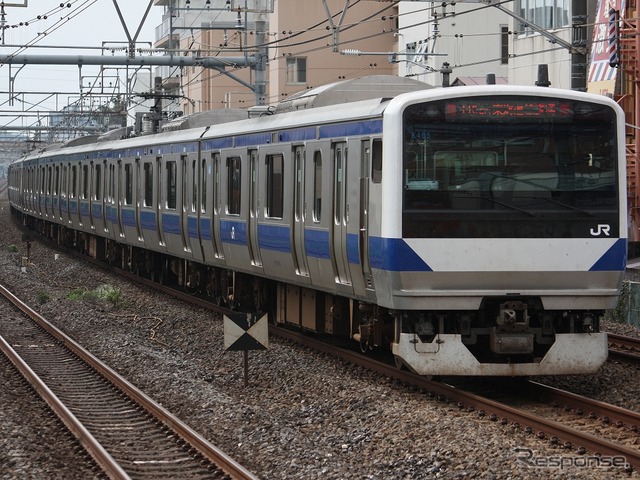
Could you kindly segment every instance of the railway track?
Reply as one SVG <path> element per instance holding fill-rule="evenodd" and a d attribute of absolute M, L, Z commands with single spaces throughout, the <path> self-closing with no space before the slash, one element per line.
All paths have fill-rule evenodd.
<path fill-rule="evenodd" d="M 602 457 L 617 463 L 613 466 L 640 470 L 640 450 L 636 444 L 640 442 L 637 432 L 640 425 L 638 414 L 597 402 L 561 391 L 552 393 L 551 387 L 531 386 L 532 392 L 530 398 L 545 398 L 547 403 L 556 404 L 550 409 L 541 403 L 535 409 L 519 407 L 440 382 L 433 381 L 396 368 L 392 363 L 379 362 L 357 352 L 346 349 L 338 349 L 333 345 L 324 343 L 304 333 L 270 326 L 270 333 L 362 366 L 426 391 L 429 395 L 450 403 L 457 404 L 459 408 L 496 422 L 511 426 L 549 442 L 565 447 L 563 455 L 574 459 L 576 454 L 593 461 Z M 186 292 L 177 291 L 173 288 L 155 283 L 119 269 L 112 269 L 130 279 L 219 313 L 228 313 L 228 309 Z M 592 430 L 609 430 L 609 437 L 594 435 Z M 620 341 L 617 335 L 610 335 L 611 344 Z M 562 420 L 557 413 L 560 410 L 567 412 Z M 86 256 L 71 252 L 86 260 L 93 261 Z M 558 395 L 564 395 L 564 400 L 559 399 Z M 104 267 L 104 263 L 94 262 Z M 615 434 L 622 431 L 623 435 Z"/>
<path fill-rule="evenodd" d="M 373 360 L 357 352 L 346 349 L 337 349 L 302 333 L 280 328 L 271 328 L 277 335 L 378 372 L 424 390 L 431 396 L 447 402 L 457 404 L 459 408 L 497 422 L 517 428 L 540 438 L 565 447 L 568 456 L 574 451 L 593 464 L 604 458 L 608 462 L 614 462 L 617 467 L 640 470 L 640 454 L 638 429 L 640 425 L 640 414 L 539 384 L 530 382 L 531 394 L 526 397 L 535 400 L 536 408 L 512 405 L 469 390 L 426 378 L 397 368 L 390 363 Z M 558 418 L 558 409 L 570 412 L 574 422 Z M 611 427 L 608 436 L 590 433 L 595 425 L 601 434 L 602 426 Z M 556 402 L 553 409 L 541 408 L 540 402 L 543 398 L 547 402 Z M 624 429 L 628 432 L 623 435 L 618 434 Z"/>
<path fill-rule="evenodd" d="M 608 333 L 609 353 L 609 358 L 615 361 L 621 361 L 633 364 L 640 365 L 640 339 Z"/>
<path fill-rule="evenodd" d="M 109 477 L 121 479 L 136 478 L 183 478 L 256 479 L 254 475 L 221 451 L 90 354 L 22 302 L 4 287 L 0 286 L 3 301 L 11 303 L 25 315 L 8 312 L 0 325 L 0 347 L 5 354 L 44 399 Z M 2 309 L 10 310 L 5 304 Z"/>

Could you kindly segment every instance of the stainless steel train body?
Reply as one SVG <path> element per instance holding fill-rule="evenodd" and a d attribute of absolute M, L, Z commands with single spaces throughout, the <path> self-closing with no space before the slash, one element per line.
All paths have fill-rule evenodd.
<path fill-rule="evenodd" d="M 606 334 L 597 332 L 602 311 L 615 306 L 626 263 L 626 215 L 624 121 L 620 107 L 605 97 L 539 87 L 481 86 L 418 90 L 386 99 L 373 99 L 272 115 L 181 131 L 36 151 L 10 166 L 10 198 L 13 211 L 26 223 L 59 242 L 73 243 L 92 255 L 165 282 L 174 282 L 239 309 L 269 311 L 274 321 L 358 341 L 363 350 L 379 346 L 390 347 L 398 363 L 426 375 L 531 375 L 593 372 L 607 359 Z"/>

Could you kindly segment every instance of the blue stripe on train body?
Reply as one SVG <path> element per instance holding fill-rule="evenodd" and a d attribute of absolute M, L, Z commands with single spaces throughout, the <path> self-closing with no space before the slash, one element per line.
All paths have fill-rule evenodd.
<path fill-rule="evenodd" d="M 590 271 L 626 271 L 627 251 L 627 239 L 620 238 L 611 246 L 589 270 Z"/>
<path fill-rule="evenodd" d="M 141 226 L 142 230 L 156 231 L 157 229 L 156 213 L 152 211 L 145 210 L 141 210 L 140 215 Z"/>

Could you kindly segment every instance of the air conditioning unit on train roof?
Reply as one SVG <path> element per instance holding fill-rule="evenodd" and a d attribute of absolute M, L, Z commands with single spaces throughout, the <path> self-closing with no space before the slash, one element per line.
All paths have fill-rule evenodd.
<path fill-rule="evenodd" d="M 433 88 L 432 85 L 410 78 L 391 75 L 374 75 L 341 81 L 303 91 L 290 96 L 276 106 L 275 113 L 281 113 L 285 112 L 353 102 L 378 98 L 392 98 L 402 93 Z"/>

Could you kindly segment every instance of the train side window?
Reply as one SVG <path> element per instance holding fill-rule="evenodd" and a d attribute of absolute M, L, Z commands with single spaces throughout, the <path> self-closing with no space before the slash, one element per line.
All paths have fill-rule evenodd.
<path fill-rule="evenodd" d="M 63 173 L 61 183 L 61 195 L 66 198 L 67 192 L 67 182 L 68 168 L 65 164 L 65 166 L 63 166 Z"/>
<path fill-rule="evenodd" d="M 124 178 L 125 186 L 124 184 L 125 190 L 125 205 L 132 205 L 132 195 L 133 191 L 132 174 L 132 164 L 125 164 L 125 180 Z"/>
<path fill-rule="evenodd" d="M 82 199 L 87 199 L 89 195 L 88 193 L 89 185 L 89 166 L 87 165 L 83 165 L 82 170 Z"/>
<path fill-rule="evenodd" d="M 208 181 L 207 168 L 208 164 L 206 158 L 203 158 L 201 164 L 201 186 L 202 184 L 201 190 L 200 209 L 202 213 L 206 213 L 207 209 L 206 210 L 207 202 L 206 204 L 207 190 L 207 185 Z"/>
<path fill-rule="evenodd" d="M 177 178 L 176 161 L 169 161 L 166 163 L 167 195 L 167 208 L 174 209 L 176 208 L 177 198 Z"/>
<path fill-rule="evenodd" d="M 115 166 L 110 164 L 109 169 L 109 174 L 108 195 L 108 201 L 112 202 L 112 204 L 114 200 L 115 180 Z"/>
<path fill-rule="evenodd" d="M 372 145 L 372 173 L 371 177 L 373 183 L 381 183 L 382 177 L 382 139 L 374 139 Z"/>
<path fill-rule="evenodd" d="M 53 186 L 54 190 L 53 193 L 54 195 L 58 195 L 59 189 L 59 166 L 56 166 L 55 169 L 55 178 Z"/>
<path fill-rule="evenodd" d="M 153 163 L 149 162 L 145 162 L 143 165 L 144 185 L 144 206 L 149 207 L 153 207 Z"/>
<path fill-rule="evenodd" d="M 49 166 L 48 169 L 48 179 L 47 194 L 51 194 L 52 193 L 53 175 L 53 170 L 51 166 Z"/>
<path fill-rule="evenodd" d="M 191 174 L 192 178 L 192 195 L 191 208 L 191 212 L 196 212 L 197 207 L 198 203 L 198 179 L 197 160 L 194 159 L 192 162 Z"/>
<path fill-rule="evenodd" d="M 229 157 L 227 160 L 228 186 L 227 191 L 227 213 L 232 214 L 239 215 L 241 211 L 241 157 Z"/>
<path fill-rule="evenodd" d="M 72 198 L 76 198 L 77 196 L 77 166 L 73 165 L 71 169 L 71 192 L 70 197 Z"/>
<path fill-rule="evenodd" d="M 101 165 L 97 163 L 94 167 L 95 176 L 94 177 L 94 191 L 93 200 L 98 200 L 102 198 L 102 178 Z"/>
<path fill-rule="evenodd" d="M 314 222 L 320 222 L 321 218 L 322 194 L 322 156 L 321 151 L 314 151 L 314 185 L 313 189 L 314 193 L 313 210 L 313 218 Z"/>
<path fill-rule="evenodd" d="M 267 177 L 267 183 L 266 188 L 267 192 L 266 207 L 266 216 L 272 218 L 277 218 L 281 219 L 283 215 L 283 165 L 284 163 L 282 154 L 267 155 L 266 159 Z"/>

